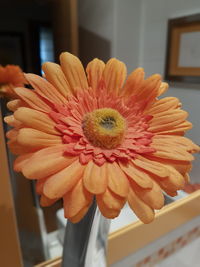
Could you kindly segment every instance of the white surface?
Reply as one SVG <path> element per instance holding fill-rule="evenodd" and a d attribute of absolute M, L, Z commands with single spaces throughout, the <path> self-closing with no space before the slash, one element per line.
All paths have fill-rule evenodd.
<path fill-rule="evenodd" d="M 200 31 L 196 32 L 190 32 L 181 34 L 180 39 L 180 50 L 178 66 L 183 67 L 200 67 Z"/>
<path fill-rule="evenodd" d="M 137 263 L 142 260 L 146 257 L 153 254 L 153 253 L 157 251 L 161 248 L 167 245 L 175 240 L 184 234 L 188 232 L 194 228 L 200 225 L 200 216 L 198 217 L 188 223 L 183 225 L 175 230 L 170 232 L 169 234 L 163 236 L 152 243 L 139 250 L 135 253 L 110 266 L 111 267 L 134 267 L 136 263 Z M 200 266 L 200 255 L 198 261 L 190 258 L 194 255 L 195 252 L 197 256 L 197 251 L 200 251 L 200 241 L 196 243 L 192 242 L 186 246 L 188 247 L 187 255 L 188 259 L 187 262 L 191 262 L 192 264 L 188 265 L 178 265 L 179 260 L 183 255 L 183 259 L 187 256 L 183 254 L 186 252 L 184 250 L 182 253 L 180 249 L 180 253 L 176 253 L 171 256 L 169 260 L 170 264 L 168 265 L 158 265 L 160 267 L 194 267 Z M 167 262 L 168 257 L 164 263 L 165 264 L 167 264 Z M 191 265 L 194 264 L 192 263 L 196 264 L 198 263 L 199 265 Z M 137 242 L 137 240 L 133 240 L 133 242 Z M 153 266 L 147 266 L 150 267 L 155 267 Z"/>
<path fill-rule="evenodd" d="M 167 267 L 171 266 L 182 267 L 199 267 L 200 265 L 200 238 L 198 238 L 192 242 L 188 245 L 183 248 L 170 256 L 158 264 L 155 265 L 155 267 Z"/>
<path fill-rule="evenodd" d="M 112 41 L 114 37 L 114 0 L 100 0 L 102 1 L 96 0 L 79 0 L 78 2 L 78 6 L 79 24 L 81 27 L 89 31 L 94 33 L 99 36 Z M 89 49 L 89 45 L 88 43 L 88 47 Z"/>
<path fill-rule="evenodd" d="M 63 248 L 58 238 L 58 231 L 55 231 L 48 234 L 48 246 L 50 260 L 51 259 L 58 257 L 62 255 L 62 252 Z"/>
<path fill-rule="evenodd" d="M 113 49 L 112 56 L 116 57 L 126 63 L 126 65 L 129 73 L 134 69 L 138 67 L 139 56 L 138 52 L 140 48 L 140 26 L 141 0 L 114 0 L 114 30 Z"/>
<path fill-rule="evenodd" d="M 111 221 L 110 229 L 109 233 L 111 233 L 132 223 L 138 220 L 138 219 L 131 209 L 130 209 L 127 204 L 122 210 L 119 216 Z"/>
<path fill-rule="evenodd" d="M 116 57 L 126 63 L 129 72 L 138 66 L 138 62 L 139 56 L 138 52 L 140 43 L 139 37 L 140 33 L 140 20 L 141 4 L 141 0 L 108 0 L 83 0 L 85 1 L 79 0 L 78 2 L 79 10 L 79 25 L 83 28 L 94 33 L 99 36 L 109 41 L 111 45 L 111 57 Z"/>

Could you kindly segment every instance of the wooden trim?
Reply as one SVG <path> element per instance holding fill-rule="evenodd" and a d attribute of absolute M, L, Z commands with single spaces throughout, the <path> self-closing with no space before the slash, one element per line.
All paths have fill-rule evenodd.
<path fill-rule="evenodd" d="M 179 29 L 175 28 L 173 30 L 172 28 L 171 39 L 171 49 L 169 57 L 170 57 L 169 71 L 169 75 L 175 75 L 173 74 L 177 72 L 176 71 L 178 63 L 178 56 L 177 56 L 179 52 L 180 35 L 179 33 L 178 35 L 178 30 Z"/>
<path fill-rule="evenodd" d="M 184 198 L 164 207 L 163 209 L 156 214 L 156 219 L 150 224 L 146 225 L 138 221 L 123 228 L 109 235 L 108 244 L 108 266 L 134 253 L 138 250 L 149 244 L 164 235 L 165 235 L 193 219 L 200 214 L 200 191 L 197 191 Z M 35 266 L 36 267 L 61 267 L 61 258 L 57 258 L 57 259 L 45 262 Z"/>
<path fill-rule="evenodd" d="M 35 265 L 35 267 L 61 267 L 61 258 L 60 257 L 50 260 L 44 262 L 39 264 Z"/>
<path fill-rule="evenodd" d="M 56 61 L 59 62 L 59 57 L 61 53 L 67 51 L 72 53 L 76 55 L 78 55 L 78 29 L 77 0 L 57 0 L 52 2 L 53 6 L 53 18 L 52 23 L 53 21 L 54 37 L 54 41 L 55 53 Z"/>
<path fill-rule="evenodd" d="M 0 109 L 0 166 L 1 170 L 0 175 L 0 230 L 0 266 L 5 266 L 22 267 L 22 261 L 19 241 L 17 229 L 15 212 L 14 211 L 14 206 L 12 194 L 12 190 L 10 182 L 10 177 L 8 163 L 6 155 L 7 155 L 6 150 L 4 135 L 3 125 L 1 111 Z"/>
<path fill-rule="evenodd" d="M 77 0 L 70 0 L 70 22 L 71 42 L 71 53 L 72 53 L 77 56 L 78 56 L 79 52 L 78 28 L 78 11 Z"/>

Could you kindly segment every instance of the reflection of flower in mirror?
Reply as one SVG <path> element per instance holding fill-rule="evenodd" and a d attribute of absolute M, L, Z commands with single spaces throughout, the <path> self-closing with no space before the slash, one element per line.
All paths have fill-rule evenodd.
<path fill-rule="evenodd" d="M 0 67 L 0 97 L 14 98 L 17 97 L 13 89 L 17 87 L 23 87 L 27 82 L 22 71 L 19 66 L 13 65 L 6 65 L 5 67 L 1 66 Z"/>
<path fill-rule="evenodd" d="M 116 59 L 110 59 L 105 65 L 101 60 L 95 59 L 89 63 L 86 69 L 87 78 L 80 60 L 69 53 L 61 53 L 61 66 L 53 63 L 45 63 L 43 67 L 46 79 L 27 73 L 26 78 L 34 89 L 18 88 L 14 90 L 19 98 L 8 103 L 8 107 L 15 113 L 4 120 L 14 128 L 7 133 L 9 147 L 18 157 L 14 165 L 14 169 L 23 173 L 26 178 L 37 180 L 36 190 L 41 196 L 41 205 L 48 206 L 63 197 L 65 216 L 73 222 L 79 221 L 86 213 L 92 202 L 94 195 L 101 213 L 109 219 L 118 216 L 126 201 L 139 218 L 145 223 L 151 222 L 154 217 L 154 210 L 162 208 L 164 202 L 163 191 L 172 196 L 176 195 L 178 190 L 183 188 L 188 179 L 188 173 L 191 168 L 192 153 L 199 151 L 199 147 L 183 136 L 186 130 L 190 129 L 192 125 L 186 119 L 188 114 L 181 109 L 181 104 L 176 97 L 157 98 L 168 89 L 168 85 L 162 82 L 160 75 L 156 74 L 144 80 L 144 72 L 142 68 L 138 68 L 129 75 L 126 81 L 126 67 L 122 62 Z"/>

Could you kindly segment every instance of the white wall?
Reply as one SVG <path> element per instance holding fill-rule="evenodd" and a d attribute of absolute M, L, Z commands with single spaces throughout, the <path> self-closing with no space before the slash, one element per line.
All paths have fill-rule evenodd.
<path fill-rule="evenodd" d="M 111 44 L 114 37 L 114 0 L 100 0 L 102 1 L 96 0 L 79 0 L 78 3 L 79 25 L 83 28 L 96 34 L 105 39 L 110 40 Z M 89 43 L 88 46 L 89 48 Z"/>
<path fill-rule="evenodd" d="M 200 12 L 200 1 L 198 0 L 149 0 L 142 0 L 142 8 L 141 17 L 142 21 L 140 30 L 142 34 L 140 40 L 140 55 L 139 62 L 141 66 L 143 66 L 147 75 L 154 73 L 164 74 L 165 56 L 166 50 L 167 22 L 169 18 L 174 18 L 186 15 L 194 14 Z M 184 109 L 190 113 L 189 120 L 194 124 L 193 129 L 189 131 L 187 135 L 191 138 L 198 144 L 200 144 L 200 85 L 181 85 L 176 84 L 176 86 L 172 84 L 170 89 L 166 95 L 176 96 L 181 100 Z M 200 181 L 200 157 L 198 155 L 191 173 L 192 181 Z"/>
<path fill-rule="evenodd" d="M 83 28 L 94 33 L 107 40 L 110 41 L 111 47 L 111 56 L 116 57 L 126 63 L 129 72 L 134 68 L 138 67 L 139 56 L 138 52 L 139 48 L 140 24 L 141 0 L 100 0 L 79 0 L 78 4 L 79 10 L 79 25 Z"/>
<path fill-rule="evenodd" d="M 140 28 L 141 0 L 114 0 L 114 28 L 113 51 L 113 56 L 116 57 L 126 63 L 128 71 L 129 72 L 138 67 L 139 58 L 139 54 L 138 52 L 140 48 Z"/>

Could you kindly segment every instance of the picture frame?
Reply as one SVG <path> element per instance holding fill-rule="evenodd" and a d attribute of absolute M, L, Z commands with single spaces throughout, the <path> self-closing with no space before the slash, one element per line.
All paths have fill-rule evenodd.
<path fill-rule="evenodd" d="M 19 32 L 0 32 L 0 65 L 4 66 L 9 64 L 16 65 L 20 66 L 23 71 L 25 71 L 26 70 L 25 53 L 24 38 L 23 33 Z"/>
<path fill-rule="evenodd" d="M 168 29 L 167 48 L 166 55 L 165 78 L 166 80 L 171 81 L 181 82 L 188 83 L 200 83 L 200 14 L 196 14 L 194 15 L 186 16 L 168 20 Z"/>

